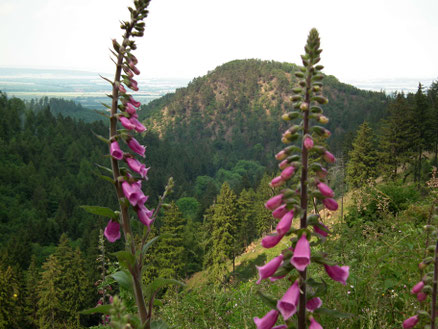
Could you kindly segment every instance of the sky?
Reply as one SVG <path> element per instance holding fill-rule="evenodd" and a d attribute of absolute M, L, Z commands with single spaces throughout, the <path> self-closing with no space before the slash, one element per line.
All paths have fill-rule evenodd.
<path fill-rule="evenodd" d="M 149 8 L 145 36 L 138 40 L 138 48 L 136 52 L 143 78 L 182 78 L 191 79 L 202 75 L 231 60 L 253 58 L 300 64 L 300 58 L 309 30 L 315 26 L 320 34 L 323 51 L 321 63 L 325 66 L 325 73 L 334 75 L 343 82 L 379 79 L 409 79 L 418 80 L 438 78 L 438 18 L 438 0 L 430 0 L 262 0 L 152 0 Z M 115 71 L 108 55 L 112 37 L 121 40 L 122 33 L 119 27 L 119 21 L 130 17 L 127 8 L 132 2 L 128 0 L 0 0 L 0 66 L 75 69 L 104 73 Z"/>

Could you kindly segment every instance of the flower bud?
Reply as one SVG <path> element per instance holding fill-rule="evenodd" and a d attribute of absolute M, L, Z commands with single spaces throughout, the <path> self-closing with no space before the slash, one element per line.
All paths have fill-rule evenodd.
<path fill-rule="evenodd" d="M 281 174 L 281 178 L 284 180 L 287 180 L 291 178 L 295 171 L 295 168 L 293 166 L 289 166 L 284 169 Z"/>
<path fill-rule="evenodd" d="M 428 295 L 423 292 L 419 292 L 417 295 L 417 300 L 421 302 L 422 301 L 426 300 L 427 296 Z"/>
<path fill-rule="evenodd" d="M 308 103 L 304 102 L 302 104 L 301 102 L 300 109 L 303 111 L 307 111 L 309 107 Z"/>
<path fill-rule="evenodd" d="M 284 184 L 284 181 L 282 177 L 280 176 L 278 176 L 273 179 L 272 180 L 269 185 L 273 188 L 280 186 Z"/>
<path fill-rule="evenodd" d="M 318 117 L 320 118 L 319 119 L 318 121 L 323 124 L 327 124 L 329 121 L 329 120 L 326 116 L 322 115 Z"/>
<path fill-rule="evenodd" d="M 318 183 L 317 186 L 322 195 L 325 195 L 323 196 L 332 198 L 334 195 L 334 193 L 332 189 L 327 185 L 323 183 Z"/>
<path fill-rule="evenodd" d="M 289 166 L 289 163 L 287 159 L 283 160 L 281 163 L 280 161 L 279 168 L 280 169 L 282 170 Z"/>
<path fill-rule="evenodd" d="M 325 151 L 325 153 L 323 155 L 324 160 L 329 163 L 333 163 L 335 162 L 335 158 L 333 154 L 328 151 Z"/>
<path fill-rule="evenodd" d="M 313 139 L 308 135 L 307 134 L 304 138 L 303 145 L 307 150 L 310 150 L 314 145 Z"/>
<path fill-rule="evenodd" d="M 322 96 L 314 96 L 313 98 L 312 96 L 312 101 L 315 101 L 319 103 L 320 104 L 326 104 L 328 103 L 328 99 L 326 97 Z"/>
<path fill-rule="evenodd" d="M 279 152 L 275 155 L 276 160 L 280 161 L 285 159 L 287 157 L 287 153 L 283 150 Z"/>

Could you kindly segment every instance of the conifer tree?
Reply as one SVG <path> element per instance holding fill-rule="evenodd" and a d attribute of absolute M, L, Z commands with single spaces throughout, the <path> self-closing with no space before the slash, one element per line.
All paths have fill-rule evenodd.
<path fill-rule="evenodd" d="M 22 310 L 19 303 L 19 293 L 20 295 L 19 287 L 19 283 L 17 279 L 17 275 L 16 270 L 9 266 L 5 268 L 0 267 L 0 329 L 19 329 Z"/>
<path fill-rule="evenodd" d="M 160 238 L 157 242 L 154 258 L 154 262 L 157 264 L 158 274 L 159 277 L 172 278 L 180 278 L 184 277 L 184 271 L 185 263 L 184 265 L 185 251 L 183 245 L 183 237 L 186 221 L 183 217 L 176 204 L 172 201 L 170 207 L 162 218 L 162 225 L 160 229 Z"/>
<path fill-rule="evenodd" d="M 26 324 L 26 328 L 38 328 L 38 318 L 37 314 L 38 296 L 37 289 L 40 278 L 40 274 L 39 269 L 36 263 L 36 259 L 35 255 L 32 255 L 31 261 L 25 277 L 25 302 Z"/>
<path fill-rule="evenodd" d="M 431 140 L 432 150 L 434 154 L 433 164 L 438 167 L 438 81 L 434 81 L 430 87 L 428 91 L 428 97 L 430 106 L 431 128 Z"/>
<path fill-rule="evenodd" d="M 378 155 L 379 159 L 379 163 L 384 176 L 388 177 L 393 180 L 395 180 L 397 176 L 397 169 L 399 166 L 403 166 L 408 162 L 411 155 L 412 141 L 412 135 L 414 132 L 408 115 L 412 110 L 403 94 L 397 94 L 393 102 L 389 104 L 388 111 L 388 117 L 383 122 L 379 143 L 380 151 Z"/>
<path fill-rule="evenodd" d="M 353 187 L 358 187 L 365 183 L 370 179 L 376 177 L 377 173 L 376 171 L 377 157 L 374 142 L 374 134 L 367 122 L 364 122 L 358 129 L 356 137 L 353 143 L 353 148 L 349 155 L 350 160 L 347 164 L 347 182 Z"/>
<path fill-rule="evenodd" d="M 67 236 L 63 234 L 60 239 L 59 244 L 55 251 L 43 265 L 43 270 L 41 280 L 38 286 L 38 312 L 40 328 L 80 328 L 78 312 L 86 307 L 85 302 L 89 281 L 86 276 L 85 266 L 79 250 L 74 251 L 70 246 Z"/>
<path fill-rule="evenodd" d="M 274 190 L 268 185 L 272 178 L 269 175 L 265 174 L 262 178 L 256 192 L 254 207 L 254 211 L 256 218 L 256 224 L 258 236 L 262 236 L 264 234 L 272 231 L 275 222 L 271 214 L 271 212 L 264 207 L 264 201 L 274 196 Z"/>
<path fill-rule="evenodd" d="M 254 190 L 250 188 L 249 190 L 242 190 L 237 201 L 238 213 L 240 220 L 240 225 L 239 230 L 238 239 L 242 244 L 243 248 L 246 248 L 256 236 L 255 218 L 254 209 L 254 204 L 255 194 Z"/>
<path fill-rule="evenodd" d="M 226 181 L 222 186 L 219 194 L 213 208 L 213 213 L 211 218 L 212 224 L 212 235 L 211 258 L 213 268 L 212 273 L 222 281 L 222 276 L 226 271 L 226 263 L 229 259 L 233 261 L 233 271 L 235 266 L 234 261 L 237 254 L 237 236 L 238 228 L 237 205 L 237 198 Z"/>

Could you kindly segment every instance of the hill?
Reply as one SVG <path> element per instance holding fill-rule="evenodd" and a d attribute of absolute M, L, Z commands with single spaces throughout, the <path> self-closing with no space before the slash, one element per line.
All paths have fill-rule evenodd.
<path fill-rule="evenodd" d="M 175 93 L 169 94 L 144 106 L 141 118 L 147 122 L 149 127 L 163 138 L 170 140 L 175 143 L 193 146 L 192 142 L 198 145 L 205 144 L 216 154 L 227 153 L 227 158 L 233 162 L 239 158 L 257 160 L 265 165 L 278 144 L 280 133 L 284 127 L 279 114 L 292 108 L 291 91 L 295 78 L 293 74 L 299 66 L 293 64 L 250 59 L 252 60 L 236 60 L 220 66 L 206 75 L 195 79 L 184 88 L 177 89 Z M 331 148 L 340 151 L 345 135 L 355 131 L 359 124 L 366 120 L 374 124 L 384 116 L 388 97 L 382 92 L 365 91 L 340 82 L 334 76 L 326 76 L 324 80 L 325 92 L 331 102 L 324 108 L 331 121 L 328 126 L 333 134 L 329 141 Z"/>

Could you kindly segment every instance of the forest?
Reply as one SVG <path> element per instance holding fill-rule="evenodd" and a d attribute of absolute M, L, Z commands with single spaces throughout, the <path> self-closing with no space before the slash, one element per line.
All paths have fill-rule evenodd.
<path fill-rule="evenodd" d="M 301 65 L 253 59 L 231 61 L 191 81 L 187 86 L 142 106 L 134 97 L 139 88 L 134 77 L 140 75 L 134 39 L 144 35 L 149 0 L 135 0 L 128 21 L 121 21 L 122 41 L 112 40 L 111 58 L 115 65 L 115 79 L 102 78 L 113 87 L 104 110 L 94 111 L 68 100 L 46 98 L 26 101 L 0 93 L 0 328 L 95 328 L 151 329 L 184 328 L 328 329 L 343 328 L 436 328 L 438 282 L 438 80 L 426 87 L 419 83 L 416 93 L 363 91 L 322 72 L 320 40 L 317 29 L 309 31 Z"/>

